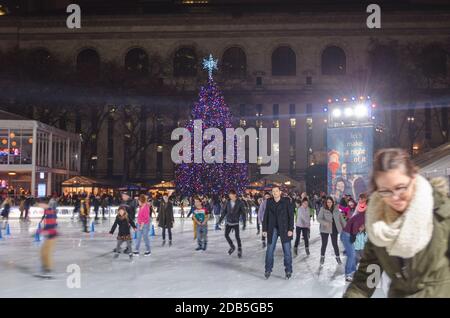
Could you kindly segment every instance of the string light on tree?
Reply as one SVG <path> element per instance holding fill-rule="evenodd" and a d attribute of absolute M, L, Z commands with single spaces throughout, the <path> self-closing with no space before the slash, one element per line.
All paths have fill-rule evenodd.
<path fill-rule="evenodd" d="M 204 141 L 201 149 L 195 149 L 195 143 L 191 141 L 192 157 L 191 163 L 182 163 L 178 165 L 175 172 L 177 189 L 182 195 L 205 194 L 226 194 L 229 190 L 234 189 L 239 193 L 243 193 L 248 183 L 247 164 L 243 163 L 204 163 L 195 163 L 193 159 L 194 153 L 199 150 L 201 151 L 210 141 Z M 217 69 L 217 61 L 210 53 L 209 57 L 203 60 L 203 68 L 208 71 L 208 81 L 206 86 L 201 87 L 198 101 L 194 105 L 191 114 L 191 119 L 186 126 L 193 137 L 194 125 L 194 120 L 202 120 L 203 130 L 210 128 L 217 128 L 225 135 L 225 128 L 232 128 L 232 115 L 227 105 L 221 92 L 213 78 L 213 71 Z M 237 143 L 235 141 L 235 150 L 234 152 L 237 156 Z M 238 162 L 236 156 L 234 162 Z"/>

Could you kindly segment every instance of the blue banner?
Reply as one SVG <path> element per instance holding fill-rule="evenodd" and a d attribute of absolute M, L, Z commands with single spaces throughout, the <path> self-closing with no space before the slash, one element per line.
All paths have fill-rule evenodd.
<path fill-rule="evenodd" d="M 343 194 L 350 194 L 357 202 L 358 196 L 362 193 L 367 192 L 369 187 L 369 179 L 372 168 L 373 156 L 374 134 L 372 125 L 365 127 L 353 127 L 329 128 L 327 132 L 327 174 L 328 194 L 332 196 L 338 203 Z"/>

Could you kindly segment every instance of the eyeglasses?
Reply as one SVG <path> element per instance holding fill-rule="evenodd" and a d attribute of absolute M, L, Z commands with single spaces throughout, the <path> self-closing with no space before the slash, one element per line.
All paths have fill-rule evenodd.
<path fill-rule="evenodd" d="M 397 187 L 396 189 L 392 190 L 385 190 L 377 191 L 380 196 L 383 197 L 391 197 L 395 195 L 398 197 L 404 195 L 408 190 L 412 183 L 413 179 L 410 179 L 409 183 L 405 186 Z"/>

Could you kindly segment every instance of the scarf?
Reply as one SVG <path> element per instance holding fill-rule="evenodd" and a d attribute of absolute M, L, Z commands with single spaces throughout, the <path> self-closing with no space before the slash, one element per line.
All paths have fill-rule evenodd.
<path fill-rule="evenodd" d="M 411 258 L 421 251 L 427 246 L 431 239 L 433 230 L 433 209 L 434 205 L 433 194 L 433 189 L 429 182 L 422 176 L 417 175 L 413 197 L 405 212 L 400 214 L 388 207 L 376 192 L 372 196 L 367 209 L 366 216 L 366 227 L 370 241 L 375 245 L 379 247 L 385 247 L 390 256 L 396 256 L 404 258 Z"/>

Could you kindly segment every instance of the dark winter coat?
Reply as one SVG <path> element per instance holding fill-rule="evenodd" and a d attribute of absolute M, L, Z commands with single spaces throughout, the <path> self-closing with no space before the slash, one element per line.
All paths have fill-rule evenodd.
<path fill-rule="evenodd" d="M 98 211 L 100 206 L 100 200 L 96 197 L 95 196 L 92 200 L 93 208 L 94 206 L 94 211 Z"/>
<path fill-rule="evenodd" d="M 288 235 L 288 231 L 294 231 L 294 206 L 288 198 L 281 198 L 279 202 L 274 202 L 276 201 L 272 198 L 267 200 L 266 207 L 262 224 L 263 232 L 267 232 L 267 238 L 268 244 L 271 244 L 274 228 L 277 227 L 278 229 L 278 233 L 283 244 L 284 243 L 288 242 L 292 239 L 293 235 L 290 238 Z"/>
<path fill-rule="evenodd" d="M 239 225 L 240 217 L 242 216 L 245 221 L 246 215 L 246 211 L 244 205 L 244 203 L 239 199 L 237 199 L 233 208 L 231 206 L 231 200 L 228 200 L 222 212 L 221 216 L 219 220 L 219 224 L 224 220 L 222 219 L 226 218 L 226 224 L 229 225 Z"/>
<path fill-rule="evenodd" d="M 373 280 L 374 274 L 374 265 L 386 273 L 391 280 L 388 297 L 417 297 L 422 298 L 441 297 L 450 298 L 450 292 L 450 200 L 447 195 L 448 189 L 444 186 L 436 186 L 432 181 L 434 201 L 433 230 L 432 237 L 426 248 L 419 252 L 411 258 L 405 259 L 389 255 L 385 247 L 379 247 L 368 241 L 365 246 L 360 264 L 352 282 L 343 297 L 370 297 L 376 289 L 368 286 L 367 282 Z M 378 199 L 371 195 L 371 205 Z"/>
<path fill-rule="evenodd" d="M 130 199 L 124 202 L 124 203 L 120 205 L 123 206 L 126 208 L 129 219 L 134 221 L 135 219 L 136 212 L 137 206 L 138 205 L 136 201 L 130 198 Z"/>
<path fill-rule="evenodd" d="M 10 210 L 10 206 L 9 204 L 5 204 L 2 211 L 1 216 L 7 218 L 9 217 Z"/>
<path fill-rule="evenodd" d="M 24 204 L 24 208 L 27 209 L 31 209 L 29 208 L 33 205 L 33 201 L 34 201 L 32 197 L 27 197 L 25 200 Z"/>
<path fill-rule="evenodd" d="M 116 218 L 114 223 L 110 231 L 110 235 L 114 233 L 117 226 L 119 227 L 119 232 L 117 238 L 117 239 L 124 240 L 131 240 L 130 230 L 130 226 L 134 228 L 136 231 L 136 226 L 133 220 L 130 219 L 125 217 L 120 217 L 119 214 Z"/>
<path fill-rule="evenodd" d="M 157 222 L 158 220 L 158 226 L 162 228 L 172 228 L 174 222 L 173 207 L 172 203 L 170 201 L 166 203 L 163 200 L 160 204 L 158 211 Z"/>

